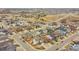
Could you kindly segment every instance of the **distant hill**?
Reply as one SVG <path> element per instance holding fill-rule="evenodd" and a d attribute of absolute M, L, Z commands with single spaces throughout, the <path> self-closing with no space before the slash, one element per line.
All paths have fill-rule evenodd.
<path fill-rule="evenodd" d="M 44 12 L 48 14 L 52 14 L 65 13 L 76 13 L 74 12 L 79 13 L 79 8 L 0 8 L 0 13 L 14 13 L 27 12 L 35 12 L 33 13 L 38 12 Z"/>

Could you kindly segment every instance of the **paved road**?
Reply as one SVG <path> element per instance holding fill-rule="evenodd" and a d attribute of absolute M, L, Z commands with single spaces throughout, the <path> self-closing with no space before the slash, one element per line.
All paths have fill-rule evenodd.
<path fill-rule="evenodd" d="M 28 43 L 23 43 L 22 38 L 18 37 L 20 36 L 16 34 L 15 37 L 15 42 L 16 40 L 17 44 L 21 45 L 19 46 L 22 47 L 26 52 L 26 50 L 29 51 L 33 51 L 34 50 L 30 45 L 29 47 Z"/>

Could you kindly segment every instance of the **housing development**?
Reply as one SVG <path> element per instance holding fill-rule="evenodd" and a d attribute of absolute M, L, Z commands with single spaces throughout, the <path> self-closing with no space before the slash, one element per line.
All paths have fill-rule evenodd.
<path fill-rule="evenodd" d="M 23 8 L 15 9 L 17 8 L 11 9 L 7 9 L 3 8 L 5 9 L 0 9 L 0 51 L 79 51 L 79 9 L 72 8 L 70 9 L 54 8 L 29 8 L 21 9 Z"/>

